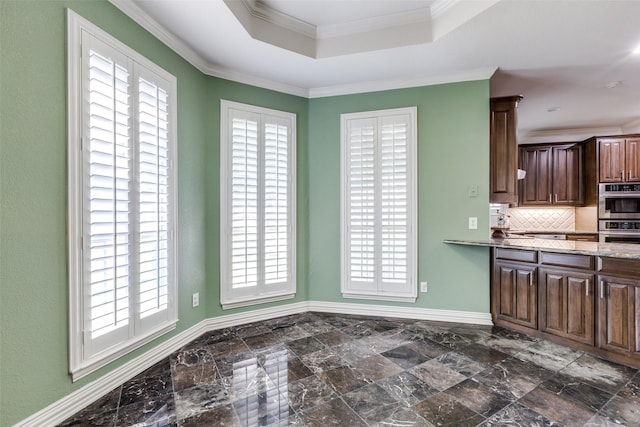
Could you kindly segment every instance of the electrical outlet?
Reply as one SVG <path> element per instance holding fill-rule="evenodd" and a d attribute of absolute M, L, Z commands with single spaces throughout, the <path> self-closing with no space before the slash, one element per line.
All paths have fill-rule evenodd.
<path fill-rule="evenodd" d="M 194 308 L 199 306 L 199 293 L 197 292 L 192 295 L 192 307 L 194 307 Z"/>
<path fill-rule="evenodd" d="M 469 217 L 468 222 L 468 228 L 473 230 L 478 228 L 478 221 L 477 217 Z"/>
<path fill-rule="evenodd" d="M 424 281 L 420 283 L 420 288 L 422 293 L 426 293 L 428 290 L 428 288 L 427 281 Z"/>

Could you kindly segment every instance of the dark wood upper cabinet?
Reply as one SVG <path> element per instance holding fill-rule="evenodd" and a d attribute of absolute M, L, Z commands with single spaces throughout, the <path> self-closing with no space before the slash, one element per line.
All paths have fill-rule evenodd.
<path fill-rule="evenodd" d="M 598 138 L 599 162 L 599 181 L 603 183 L 628 182 L 640 182 L 640 138 Z"/>
<path fill-rule="evenodd" d="M 526 176 L 521 182 L 519 194 L 519 205 L 547 205 L 551 203 L 552 181 L 552 148 L 549 146 L 522 146 L 519 148 L 520 158 L 520 168 L 526 171 Z"/>
<path fill-rule="evenodd" d="M 580 206 L 584 204 L 585 198 L 584 151 L 583 145 L 578 143 L 562 144 L 525 145 L 519 147 L 519 166 L 527 172 L 525 178 L 521 181 L 519 195 L 519 205 L 524 206 L 564 205 L 573 206 Z"/>
<path fill-rule="evenodd" d="M 516 204 L 518 200 L 517 170 L 518 162 L 518 151 L 516 138 L 517 122 L 517 105 L 523 96 L 511 96 L 509 97 L 491 98 L 490 103 L 490 202 Z"/>
<path fill-rule="evenodd" d="M 579 206 L 584 204 L 585 196 L 584 155 L 583 145 L 579 144 L 573 144 L 566 146 L 553 147 L 553 202 L 557 204 L 572 205 Z"/>

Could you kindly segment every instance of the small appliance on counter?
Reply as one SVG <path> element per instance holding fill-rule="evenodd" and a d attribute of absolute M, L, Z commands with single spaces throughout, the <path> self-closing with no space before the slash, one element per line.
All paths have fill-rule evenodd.
<path fill-rule="evenodd" d="M 506 238 L 507 236 L 506 231 L 510 229 L 509 225 L 508 216 L 505 211 L 501 210 L 497 210 L 495 214 L 496 218 L 496 226 L 491 227 L 492 232 L 491 237 L 495 239 Z"/>

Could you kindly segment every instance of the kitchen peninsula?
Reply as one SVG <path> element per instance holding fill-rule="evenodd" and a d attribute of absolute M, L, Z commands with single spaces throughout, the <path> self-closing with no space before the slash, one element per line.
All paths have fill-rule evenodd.
<path fill-rule="evenodd" d="M 491 247 L 491 311 L 494 324 L 514 329 L 527 334 L 544 338 L 621 363 L 640 368 L 640 245 L 604 243 L 581 241 L 536 239 L 522 236 L 513 238 L 474 240 L 444 240 L 448 244 Z"/>

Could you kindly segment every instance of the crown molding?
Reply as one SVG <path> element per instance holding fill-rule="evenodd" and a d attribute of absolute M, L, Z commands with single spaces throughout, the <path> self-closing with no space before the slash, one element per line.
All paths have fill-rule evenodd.
<path fill-rule="evenodd" d="M 622 127 L 610 126 L 608 127 L 576 128 L 534 131 L 531 131 L 524 133 L 518 135 L 518 143 L 522 144 L 564 142 L 581 141 L 594 136 L 603 135 L 614 135 L 622 133 Z"/>
<path fill-rule="evenodd" d="M 437 19 L 461 1 L 459 0 L 436 0 L 430 7 L 431 16 L 433 20 Z"/>
<path fill-rule="evenodd" d="M 329 86 L 309 89 L 309 98 L 318 98 L 380 91 L 398 89 L 462 82 L 468 81 L 487 80 L 495 73 L 498 67 L 490 67 L 436 76 L 429 76 L 412 79 L 393 80 L 381 81 L 373 81 L 343 85 Z"/>
<path fill-rule="evenodd" d="M 202 72 L 210 66 L 206 60 L 183 41 L 168 31 L 161 25 L 140 8 L 131 0 L 109 0 L 113 5 L 138 24 L 178 54 L 188 62 Z"/>
<path fill-rule="evenodd" d="M 281 27 L 314 39 L 317 37 L 317 28 L 316 26 L 274 9 L 261 2 L 254 0 L 240 0 L 240 1 L 252 16 L 267 22 L 276 26 Z M 237 0 L 223 0 L 228 7 L 233 10 L 228 3 L 233 2 L 237 2 Z"/>
<path fill-rule="evenodd" d="M 309 91 L 308 89 L 268 79 L 263 78 L 250 74 L 242 73 L 235 70 L 209 65 L 202 70 L 201 70 L 204 74 L 215 77 L 260 88 L 301 97 L 305 98 L 309 98 Z"/>
<path fill-rule="evenodd" d="M 370 33 L 393 28 L 409 26 L 415 24 L 425 24 L 426 28 L 430 28 L 429 24 L 432 19 L 431 11 L 428 7 L 394 14 L 329 25 L 324 25 L 317 27 L 317 39 L 325 39 L 351 36 L 357 34 Z"/>

